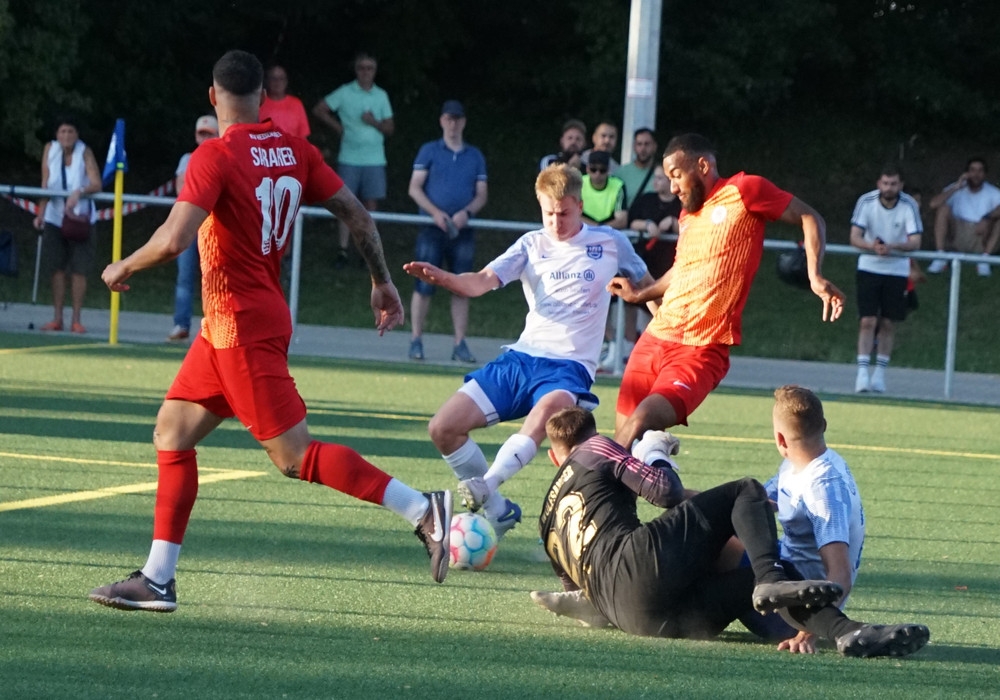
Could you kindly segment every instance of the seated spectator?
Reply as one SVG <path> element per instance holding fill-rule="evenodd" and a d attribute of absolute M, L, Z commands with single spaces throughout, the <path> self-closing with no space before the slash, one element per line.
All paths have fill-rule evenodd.
<path fill-rule="evenodd" d="M 940 253 L 950 249 L 960 252 L 989 255 L 996 250 L 1000 237 L 1000 189 L 986 181 L 987 164 L 984 158 L 978 156 L 969 159 L 964 173 L 930 201 L 930 208 L 936 212 L 934 226 L 935 246 Z M 947 266 L 947 260 L 941 258 L 933 260 L 927 271 L 934 274 L 942 272 Z M 981 276 L 990 276 L 991 270 L 989 263 L 981 262 L 977 264 L 977 273 Z"/>
<path fill-rule="evenodd" d="M 633 161 L 623 165 L 614 171 L 614 175 L 623 181 L 626 187 L 626 208 L 630 208 L 637 198 L 644 193 L 653 193 L 654 189 L 652 180 L 654 167 L 657 162 L 658 143 L 654 132 L 650 128 L 643 127 L 636 130 L 633 137 Z"/>
<path fill-rule="evenodd" d="M 618 129 L 616 125 L 609 121 L 604 121 L 599 123 L 592 136 L 593 148 L 583 151 L 582 156 L 582 161 L 584 166 L 588 165 L 590 153 L 597 151 L 603 151 L 609 155 L 609 170 L 612 174 L 618 169 L 620 164 L 615 160 L 612 154 L 617 145 L 618 133 Z"/>
<path fill-rule="evenodd" d="M 574 164 L 582 170 L 580 162 L 572 163 L 574 155 L 578 158 L 586 144 L 586 128 L 585 123 L 577 119 L 569 119 L 563 124 L 561 137 L 559 142 L 560 148 L 559 152 L 547 155 L 542 158 L 539 165 L 539 171 L 544 170 L 547 166 L 557 162 Z"/>
<path fill-rule="evenodd" d="M 616 229 L 624 229 L 627 225 L 627 213 L 624 207 L 624 182 L 609 174 L 610 155 L 603 151 L 593 151 L 583 179 L 583 216 L 586 223 L 593 225 L 606 225 Z"/>
<path fill-rule="evenodd" d="M 639 233 L 639 239 L 636 244 L 637 251 L 647 264 L 654 279 L 660 277 L 672 266 L 676 242 L 660 239 L 661 234 L 677 234 L 679 230 L 679 217 L 682 209 L 680 201 L 670 190 L 670 181 L 666 176 L 661 164 L 657 164 L 652 172 L 653 191 L 645 193 L 636 198 L 628 211 L 629 228 Z"/>
<path fill-rule="evenodd" d="M 663 170 L 662 165 L 657 164 L 653 171 L 653 181 L 654 191 L 639 196 L 628 210 L 628 228 L 640 234 L 634 244 L 636 251 L 646 263 L 652 278 L 659 279 L 672 266 L 676 247 L 676 241 L 660 239 L 661 234 L 677 234 L 679 229 L 678 219 L 682 209 L 680 200 L 670 192 L 670 183 Z M 621 354 L 623 361 L 627 359 L 641 329 L 649 319 L 644 305 L 627 304 L 625 308 L 624 325 L 624 345 Z M 609 341 L 614 336 L 612 318 L 610 314 L 606 336 L 609 342 L 601 357 L 599 372 L 614 372 L 618 351 Z M 641 325 L 639 319 L 640 313 L 645 314 Z"/>

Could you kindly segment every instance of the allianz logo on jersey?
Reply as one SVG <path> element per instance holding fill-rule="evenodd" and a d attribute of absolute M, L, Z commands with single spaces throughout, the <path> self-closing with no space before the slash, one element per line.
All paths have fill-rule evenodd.
<path fill-rule="evenodd" d="M 554 271 L 549 273 L 549 280 L 572 280 L 577 279 L 591 282 L 595 280 L 596 276 L 593 270 L 588 269 L 580 272 L 572 272 L 560 270 Z"/>

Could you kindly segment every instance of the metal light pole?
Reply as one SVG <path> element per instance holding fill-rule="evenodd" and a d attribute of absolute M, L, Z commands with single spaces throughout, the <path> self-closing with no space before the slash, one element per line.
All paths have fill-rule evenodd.
<path fill-rule="evenodd" d="M 621 139 L 620 163 L 629 163 L 632 159 L 632 140 L 635 129 L 643 127 L 656 129 L 656 115 L 660 42 L 660 30 L 662 18 L 662 0 L 632 0 L 631 6 L 627 64 L 626 93 Z"/>

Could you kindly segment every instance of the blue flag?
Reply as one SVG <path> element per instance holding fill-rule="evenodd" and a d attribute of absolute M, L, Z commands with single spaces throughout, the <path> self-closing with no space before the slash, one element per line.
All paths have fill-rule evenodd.
<path fill-rule="evenodd" d="M 125 120 L 120 118 L 116 120 L 114 132 L 112 136 L 107 155 L 106 163 L 103 171 L 102 178 L 104 187 L 109 186 L 112 182 L 116 172 L 119 167 L 126 173 L 128 169 L 125 147 Z"/>

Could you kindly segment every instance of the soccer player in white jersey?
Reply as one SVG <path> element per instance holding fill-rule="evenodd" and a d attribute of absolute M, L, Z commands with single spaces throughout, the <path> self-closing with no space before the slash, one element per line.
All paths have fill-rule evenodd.
<path fill-rule="evenodd" d="M 844 592 L 837 605 L 842 608 L 854 583 L 860 563 L 865 533 L 865 518 L 858 489 L 850 470 L 841 455 L 826 446 L 824 435 L 826 424 L 821 401 L 812 391 L 795 385 L 787 385 L 776 389 L 773 416 L 774 439 L 779 452 L 784 459 L 777 474 L 764 486 L 769 498 L 777 503 L 779 521 L 784 529 L 780 544 L 781 559 L 792 563 L 803 577 L 827 579 L 840 585 Z M 781 642 L 778 647 L 796 653 L 814 653 L 814 636 L 800 631 L 796 636 Z"/>
<path fill-rule="evenodd" d="M 429 423 L 430 438 L 460 481 L 459 489 L 470 509 L 482 508 L 500 537 L 521 519 L 520 507 L 499 493 L 498 487 L 531 461 L 545 436 L 545 421 L 558 410 L 575 405 L 595 408 L 598 400 L 590 391 L 595 375 L 610 298 L 605 286 L 620 272 L 640 288 L 654 281 L 626 236 L 608 227 L 584 225 L 582 221 L 582 176 L 575 168 L 559 163 L 545 168 L 537 177 L 535 186 L 544 228 L 522 235 L 509 249 L 478 272 L 455 275 L 424 262 L 411 262 L 403 266 L 409 274 L 463 296 L 476 297 L 520 279 L 529 310 L 521 337 L 496 359 L 466 376 L 464 385 L 444 403 Z M 524 417 L 524 426 L 500 447 L 492 466 L 469 434 L 472 430 Z"/>

